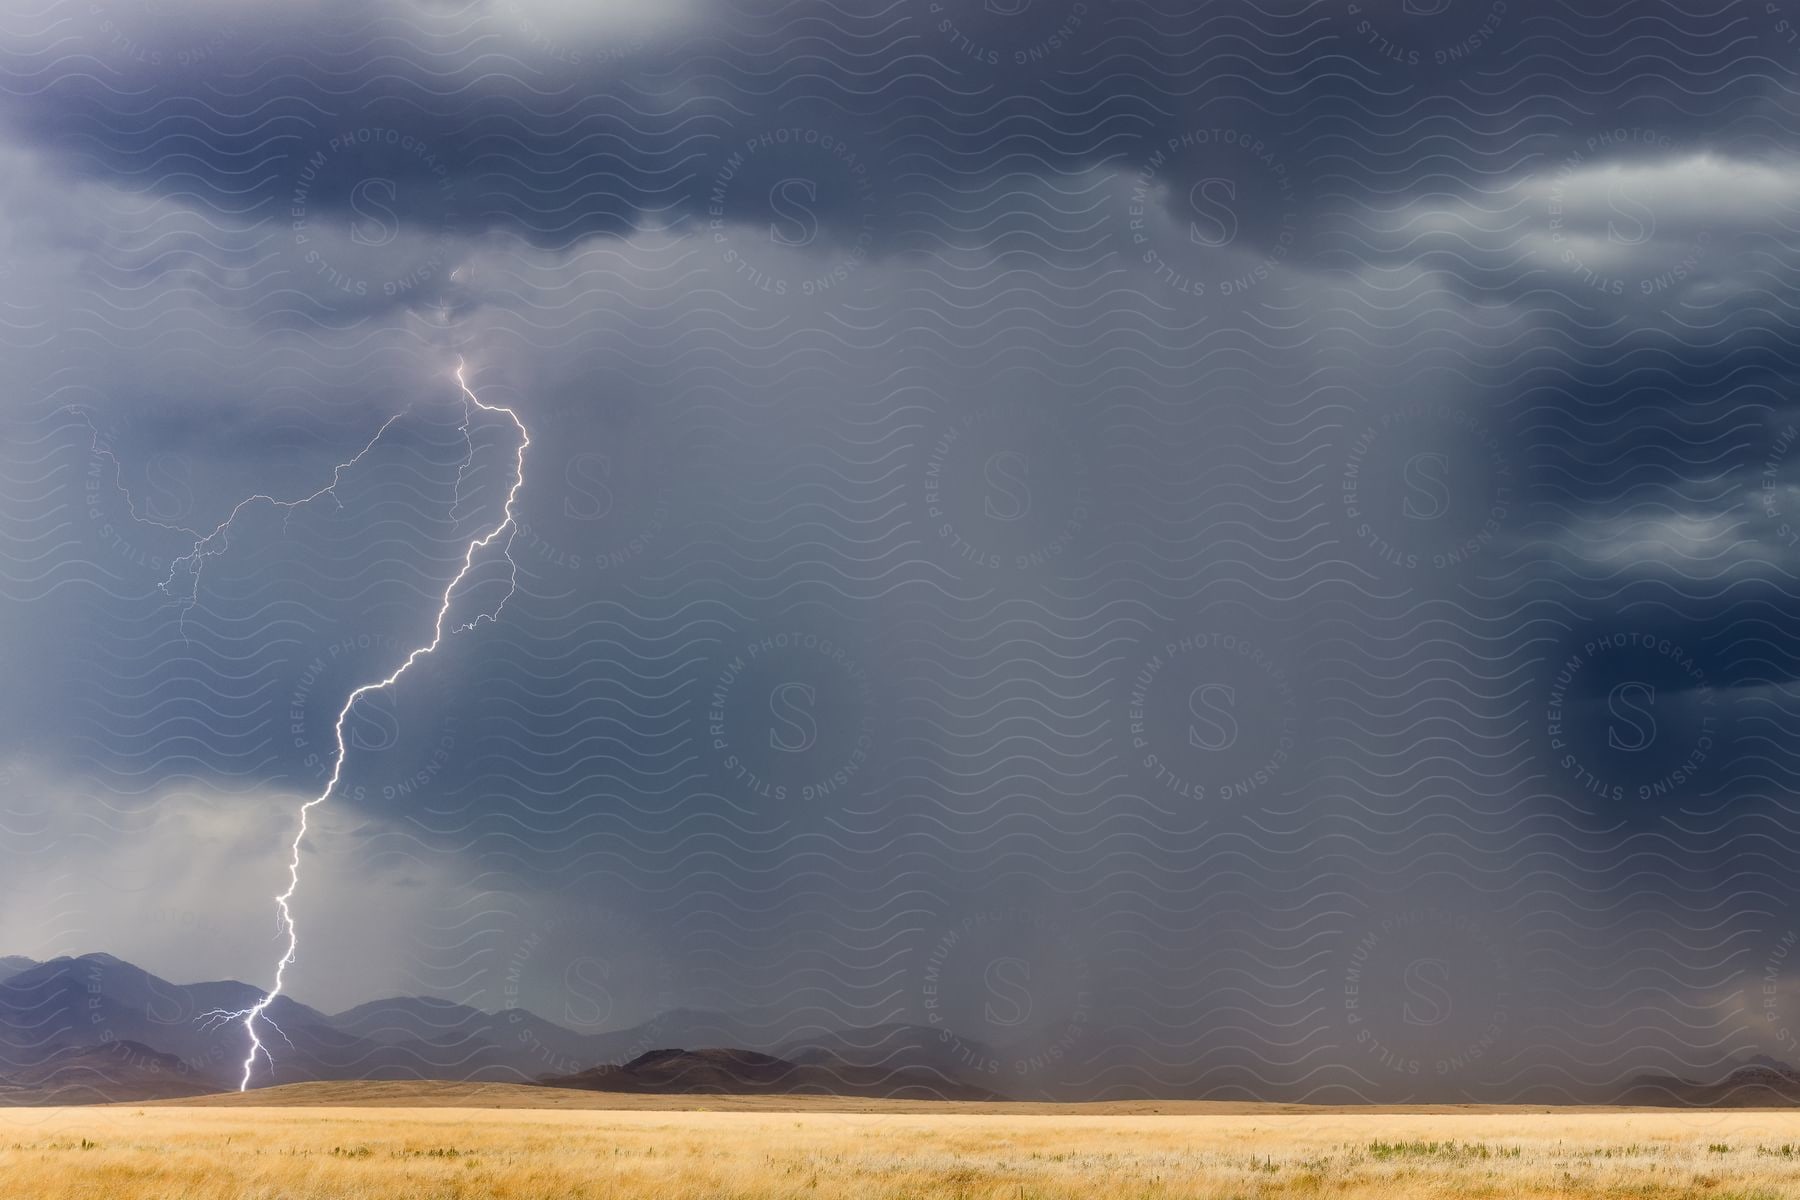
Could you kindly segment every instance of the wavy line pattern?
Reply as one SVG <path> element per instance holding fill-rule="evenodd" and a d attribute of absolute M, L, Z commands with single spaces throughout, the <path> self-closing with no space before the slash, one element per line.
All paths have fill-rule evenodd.
<path fill-rule="evenodd" d="M 333 874 L 291 984 L 328 1007 L 416 992 L 497 1014 L 525 1006 L 566 1027 L 915 1066 L 1017 1097 L 1589 1102 L 1787 1052 L 1796 760 L 1794 407 L 1797 44 L 1791 19 L 1758 0 L 1588 1 L 1565 5 L 853 0 L 702 1 L 636 22 L 536 3 L 383 4 L 218 22 L 47 0 L 0 18 L 8 176 L 0 325 L 17 362 L 0 473 L 0 581 L 12 626 L 15 797 L 0 807 L 24 951 L 112 950 L 121 910 L 165 886 L 218 928 L 147 945 L 178 976 L 254 974 L 267 938 L 170 876 L 184 844 L 216 846 L 252 905 L 282 832 L 256 799 L 315 791 L 340 696 L 404 652 L 507 487 L 506 447 L 463 440 L 448 362 L 534 430 L 507 621 L 413 671 L 386 703 L 359 707 L 337 822 L 308 844 Z M 187 604 L 157 587 L 232 497 L 309 479 L 405 411 L 323 507 L 242 517 Z M 462 1008 L 370 1015 L 401 1074 L 474 1073 Z M 574 1073 L 570 1047 L 545 1033 L 545 1072 Z"/>

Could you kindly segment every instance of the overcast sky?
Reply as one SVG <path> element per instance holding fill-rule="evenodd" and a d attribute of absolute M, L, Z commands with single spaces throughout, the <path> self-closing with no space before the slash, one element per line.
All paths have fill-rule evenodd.
<path fill-rule="evenodd" d="M 530 428 L 507 602 L 351 714 L 344 776 L 303 849 L 294 996 L 330 1009 L 406 992 L 502 1007 L 509 981 L 546 1017 L 622 1025 L 674 1006 L 730 1011 L 769 1031 L 931 1024 L 1021 1091 L 1130 1097 L 1176 1083 L 1222 1097 L 1566 1099 L 1654 1070 L 1710 1077 L 1746 1054 L 1800 1055 L 1800 980 L 1790 971 L 1800 885 L 1800 431 L 1795 376 L 1800 20 L 1758 0 L 1603 2 L 935 0 L 360 0 L 309 5 L 8 3 L 0 47 L 0 328 L 6 341 L 0 569 L 0 953 L 112 952 L 171 978 L 270 981 L 281 948 L 273 913 L 297 806 L 325 785 L 338 706 L 421 644 L 468 543 L 501 519 L 518 439 L 505 419 L 464 410 L 453 369 Z M 490 551 L 453 598 L 452 627 L 496 609 L 510 574 Z"/>

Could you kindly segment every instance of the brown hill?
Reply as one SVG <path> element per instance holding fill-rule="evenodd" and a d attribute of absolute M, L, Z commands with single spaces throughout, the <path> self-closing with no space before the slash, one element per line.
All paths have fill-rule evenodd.
<path fill-rule="evenodd" d="M 70 1105 L 198 1096 L 222 1090 L 223 1080 L 195 1074 L 181 1059 L 129 1040 L 60 1049 L 27 1066 L 12 1068 L 0 1083 L 0 1105 Z"/>
<path fill-rule="evenodd" d="M 667 1049 L 650 1051 L 622 1065 L 596 1067 L 571 1075 L 546 1078 L 543 1083 L 555 1087 L 627 1093 L 773 1095 L 824 1095 L 907 1099 L 993 1101 L 1006 1099 L 997 1093 L 923 1068 L 859 1066 L 833 1060 L 796 1063 L 767 1054 L 738 1049 L 714 1048 L 697 1050 Z"/>

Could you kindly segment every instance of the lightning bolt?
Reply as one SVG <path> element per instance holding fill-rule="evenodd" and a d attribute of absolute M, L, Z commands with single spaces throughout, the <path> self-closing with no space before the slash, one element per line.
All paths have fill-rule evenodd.
<path fill-rule="evenodd" d="M 183 636 L 185 641 L 185 616 L 196 604 L 205 559 L 225 552 L 229 547 L 228 530 L 241 511 L 253 504 L 266 503 L 291 515 L 292 511 L 327 495 L 341 508 L 335 489 L 341 481 L 343 472 L 356 464 L 373 449 L 392 424 L 408 412 L 409 408 L 396 413 L 383 423 L 364 448 L 349 460 L 334 467 L 331 483 L 309 495 L 295 500 L 279 500 L 264 494 L 257 494 L 241 500 L 213 531 L 203 536 L 197 534 L 193 549 L 171 563 L 169 574 L 158 588 L 171 596 L 176 575 L 185 569 L 192 578 L 181 614 Z"/>
<path fill-rule="evenodd" d="M 342 507 L 335 492 L 344 471 L 355 465 L 372 450 L 392 424 L 411 410 L 409 406 L 386 420 L 366 445 L 352 458 L 335 466 L 331 483 L 307 496 L 290 500 L 280 500 L 265 494 L 252 495 L 241 500 L 215 529 L 206 534 L 182 525 L 161 521 L 140 513 L 122 479 L 123 466 L 111 449 L 103 444 L 103 435 L 91 416 L 81 409 L 68 409 L 86 424 L 93 435 L 90 452 L 112 464 L 114 487 L 124 499 L 133 519 L 138 523 L 188 535 L 195 539 L 192 551 L 172 561 L 167 577 L 157 586 L 164 594 L 172 596 L 176 577 L 185 570 L 191 578 L 178 620 L 178 626 L 185 643 L 185 617 L 197 603 L 202 571 L 206 559 L 224 553 L 229 547 L 228 531 L 239 514 L 252 504 L 265 503 L 290 513 L 328 494 Z M 460 496 L 461 471 L 459 467 L 458 492 Z M 467 436 L 466 422 L 461 431 Z"/>
<path fill-rule="evenodd" d="M 507 416 L 520 434 L 513 480 L 498 524 L 469 543 L 460 568 L 444 589 L 429 642 L 412 650 L 401 664 L 385 677 L 360 685 L 348 694 L 334 722 L 335 751 L 329 777 L 322 790 L 298 809 L 298 827 L 290 848 L 287 888 L 273 898 L 288 943 L 275 969 L 273 986 L 250 1008 L 233 1011 L 216 1010 L 205 1015 L 216 1023 L 241 1020 L 249 1040 L 239 1091 L 247 1090 L 258 1055 L 269 1057 L 258 1028 L 259 1021 L 281 1032 L 267 1016 L 268 1007 L 284 992 L 286 968 L 296 960 L 299 933 L 290 907 L 300 884 L 300 853 L 312 810 L 329 799 L 339 784 L 347 754 L 345 723 L 357 702 L 366 695 L 392 687 L 419 659 L 434 653 L 446 636 L 445 625 L 458 587 L 471 572 L 476 554 L 505 535 L 500 551 L 510 567 L 509 587 L 491 612 L 478 613 L 471 621 L 452 627 L 450 634 L 474 628 L 483 618 L 494 622 L 517 588 L 517 568 L 509 553 L 516 530 L 514 506 L 522 486 L 525 451 L 531 444 L 528 430 L 512 408 L 484 403 L 467 385 L 460 358 L 454 375 L 465 398 L 465 418 L 460 430 L 467 445 L 475 409 Z M 171 583 L 183 562 L 189 566 L 196 579 L 205 558 L 226 549 L 226 532 L 232 520 L 248 504 L 263 502 L 291 509 L 332 493 L 344 470 L 363 457 L 400 414 L 395 414 L 357 456 L 336 468 L 330 485 L 299 501 L 277 501 L 259 494 L 242 501 L 216 530 L 197 541 L 193 552 L 176 563 L 167 581 Z M 460 492 L 465 460 L 458 474 L 458 497 Z M 209 548 L 216 537 L 220 544 L 216 550 Z"/>

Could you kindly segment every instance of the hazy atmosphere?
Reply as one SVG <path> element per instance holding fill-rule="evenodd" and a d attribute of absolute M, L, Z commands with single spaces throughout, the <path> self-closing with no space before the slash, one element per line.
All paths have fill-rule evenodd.
<path fill-rule="evenodd" d="M 0 956 L 114 955 L 167 981 L 271 984 L 286 941 L 276 907 L 301 806 L 328 785 L 340 707 L 426 642 L 472 541 L 504 521 L 521 440 L 502 405 L 529 431 L 510 529 L 471 558 L 433 652 L 345 717 L 343 775 L 302 842 L 288 996 L 328 1013 L 396 995 L 531 1012 L 576 1033 L 720 1026 L 763 1048 L 837 1031 L 917 1025 L 993 1089 L 1019 1098 L 1561 1101 L 1612 1095 L 1643 1074 L 1710 1079 L 1757 1055 L 1800 1066 L 1800 339 L 1800 15 L 1764 1 L 1240 0 L 362 0 L 286 6 L 6 0 L 0 22 Z"/>

